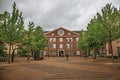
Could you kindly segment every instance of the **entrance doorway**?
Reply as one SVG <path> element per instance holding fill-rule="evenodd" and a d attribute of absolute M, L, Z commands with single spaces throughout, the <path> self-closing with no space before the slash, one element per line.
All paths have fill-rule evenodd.
<path fill-rule="evenodd" d="M 59 51 L 59 56 L 62 57 L 64 56 L 64 51 Z"/>

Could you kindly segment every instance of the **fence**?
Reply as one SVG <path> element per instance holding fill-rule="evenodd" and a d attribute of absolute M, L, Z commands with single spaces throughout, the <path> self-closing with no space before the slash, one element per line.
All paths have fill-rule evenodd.
<path fill-rule="evenodd" d="M 7 57 L 0 57 L 0 62 L 7 62 L 8 58 L 7 60 Z"/>

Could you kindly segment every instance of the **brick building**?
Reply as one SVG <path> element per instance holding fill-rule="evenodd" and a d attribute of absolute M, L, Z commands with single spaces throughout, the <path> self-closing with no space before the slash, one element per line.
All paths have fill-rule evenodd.
<path fill-rule="evenodd" d="M 113 41 L 112 42 L 113 53 L 113 56 L 117 56 L 120 57 L 120 38 L 119 40 Z M 109 46 L 107 42 L 106 46 L 106 50 L 107 56 L 111 56 L 112 54 L 110 54 L 109 50 Z"/>
<path fill-rule="evenodd" d="M 68 30 L 61 27 L 57 29 L 54 29 L 56 30 L 46 32 L 45 35 L 48 41 L 48 46 L 46 47 L 45 54 L 47 56 L 66 56 L 64 55 L 69 54 L 69 56 L 72 56 L 81 55 L 80 51 L 77 49 L 77 42 L 79 39 L 79 35 L 80 37 L 79 33 L 77 33 L 73 31 Z"/>

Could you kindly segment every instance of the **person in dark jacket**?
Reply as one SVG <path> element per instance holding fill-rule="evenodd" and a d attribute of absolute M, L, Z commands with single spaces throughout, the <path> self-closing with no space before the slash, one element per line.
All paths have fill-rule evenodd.
<path fill-rule="evenodd" d="M 69 56 L 70 55 L 66 54 L 66 59 L 68 62 L 68 58 Z"/>

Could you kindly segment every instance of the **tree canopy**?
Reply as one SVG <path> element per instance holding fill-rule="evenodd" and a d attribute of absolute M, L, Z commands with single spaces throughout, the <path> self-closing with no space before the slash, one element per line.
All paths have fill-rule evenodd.
<path fill-rule="evenodd" d="M 25 30 L 24 27 L 24 21 L 22 16 L 22 12 L 19 11 L 19 9 L 17 9 L 16 4 L 14 1 L 12 13 L 10 13 L 6 11 L 2 14 L 0 14 L 0 41 L 1 41 L 9 45 L 9 54 L 8 63 L 12 62 L 11 61 L 11 53 L 13 54 L 15 50 L 19 48 L 19 46 L 25 48 L 23 49 L 27 49 L 24 47 L 27 47 L 28 53 L 29 53 L 34 50 L 44 50 L 44 49 L 47 44 L 46 37 L 45 39 L 44 33 L 41 27 L 39 26 L 36 27 L 36 29 L 34 25 L 36 25 L 32 22 L 29 22 L 28 26 L 28 30 Z M 17 48 L 15 49 L 14 47 L 16 44 Z M 28 57 L 29 59 L 29 56 Z"/>
<path fill-rule="evenodd" d="M 84 47 L 85 46 L 88 48 L 98 48 L 102 47 L 107 43 L 111 44 L 110 45 L 109 49 L 111 50 L 109 51 L 112 55 L 113 57 L 112 45 L 112 41 L 115 40 L 119 39 L 120 37 L 120 14 L 119 10 L 110 4 L 106 4 L 106 6 L 102 8 L 102 9 L 101 13 L 97 13 L 95 17 L 92 19 L 91 20 L 88 25 L 87 28 L 87 32 L 86 30 L 85 35 L 82 36 L 82 39 L 81 37 L 78 43 L 80 45 L 77 47 L 80 47 L 81 43 Z"/>
<path fill-rule="evenodd" d="M 44 33 L 41 27 L 39 26 L 36 27 L 36 29 L 33 22 L 29 22 L 28 29 L 27 31 L 26 29 L 26 38 L 24 38 L 25 46 L 27 46 L 28 50 L 28 59 L 29 61 L 30 52 L 44 50 L 47 45 L 47 41 L 44 35 Z"/>
<path fill-rule="evenodd" d="M 20 41 L 23 37 L 22 35 L 24 34 L 22 34 L 24 30 L 24 24 L 23 26 L 24 23 L 22 15 L 22 12 L 19 12 L 19 9 L 16 8 L 16 4 L 14 1 L 13 8 L 11 15 L 10 13 L 6 13 L 6 12 L 3 14 L 7 14 L 7 15 L 4 20 L 3 23 L 2 28 L 2 32 L 1 30 L 2 34 L 5 34 L 3 35 L 2 36 L 3 43 L 4 42 L 8 44 L 9 44 L 9 58 L 8 62 L 9 64 L 11 60 L 10 56 L 11 58 L 11 49 L 14 47 L 12 46 L 16 44 L 14 43 L 19 43 Z"/>

